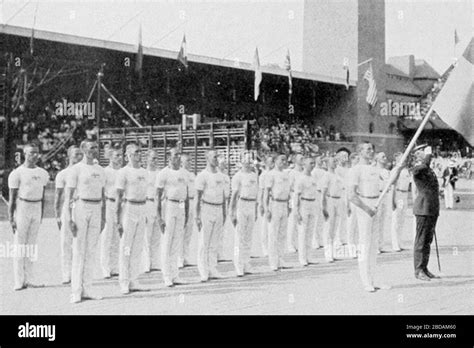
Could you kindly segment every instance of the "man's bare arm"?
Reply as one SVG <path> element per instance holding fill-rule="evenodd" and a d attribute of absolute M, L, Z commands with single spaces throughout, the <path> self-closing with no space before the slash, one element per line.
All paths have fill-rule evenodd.
<path fill-rule="evenodd" d="M 16 208 L 16 202 L 18 195 L 18 188 L 11 188 L 9 192 L 9 200 L 8 211 L 9 221 L 12 227 L 13 231 L 14 234 L 15 232 L 17 227 L 15 222 L 14 215 Z"/>

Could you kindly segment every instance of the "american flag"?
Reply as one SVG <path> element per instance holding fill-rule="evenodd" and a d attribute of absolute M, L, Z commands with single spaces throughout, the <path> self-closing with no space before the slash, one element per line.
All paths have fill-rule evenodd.
<path fill-rule="evenodd" d="M 368 81 L 369 86 L 368 88 L 366 100 L 369 105 L 370 109 L 376 105 L 377 101 L 377 90 L 376 83 L 374 79 L 373 74 L 372 65 L 369 65 L 369 67 L 367 71 L 366 71 L 364 75 L 364 79 Z"/>

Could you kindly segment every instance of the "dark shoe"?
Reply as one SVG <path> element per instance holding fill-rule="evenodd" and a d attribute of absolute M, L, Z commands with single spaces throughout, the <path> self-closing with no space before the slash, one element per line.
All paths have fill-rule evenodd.
<path fill-rule="evenodd" d="M 436 279 L 440 279 L 440 276 L 435 275 L 430 272 L 431 271 L 425 270 L 425 274 L 430 278 Z"/>
<path fill-rule="evenodd" d="M 431 280 L 430 277 L 423 272 L 420 272 L 416 274 L 415 277 L 420 280 L 426 281 L 430 281 Z"/>

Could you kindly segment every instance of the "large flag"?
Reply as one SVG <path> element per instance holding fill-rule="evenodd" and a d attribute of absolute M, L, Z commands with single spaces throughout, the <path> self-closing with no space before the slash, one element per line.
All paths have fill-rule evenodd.
<path fill-rule="evenodd" d="M 187 54 L 186 45 L 186 39 L 185 35 L 183 35 L 183 39 L 181 45 L 178 55 L 177 59 L 187 70 L 188 66 Z"/>
<path fill-rule="evenodd" d="M 435 100 L 433 108 L 442 120 L 459 133 L 469 142 L 471 146 L 474 146 L 474 134 L 473 95 L 474 91 L 473 87 L 474 57 L 474 39 L 472 38 L 463 54 L 458 60 L 457 64 L 451 73 L 442 89 Z"/>
<path fill-rule="evenodd" d="M 285 58 L 284 66 L 287 71 L 288 71 L 289 81 L 289 88 L 288 93 L 289 91 L 289 95 L 292 95 L 293 90 L 292 79 L 291 62 L 290 57 L 290 53 L 288 48 L 287 53 L 287 54 Z"/>
<path fill-rule="evenodd" d="M 140 24 L 139 28 L 138 39 L 138 48 L 137 55 L 136 59 L 135 70 L 138 74 L 141 79 L 142 72 L 143 60 L 143 55 L 142 36 L 142 28 Z"/>
<path fill-rule="evenodd" d="M 254 100 L 257 101 L 260 93 L 260 84 L 262 80 L 262 73 L 260 65 L 259 57 L 258 52 L 258 48 L 256 48 L 254 58 L 254 68 L 255 72 L 254 89 Z"/>
<path fill-rule="evenodd" d="M 370 109 L 376 105 L 377 101 L 377 90 L 376 83 L 374 79 L 373 74 L 372 65 L 370 64 L 368 69 L 365 73 L 364 75 L 364 79 L 368 81 L 368 88 L 366 100 L 369 105 Z"/>

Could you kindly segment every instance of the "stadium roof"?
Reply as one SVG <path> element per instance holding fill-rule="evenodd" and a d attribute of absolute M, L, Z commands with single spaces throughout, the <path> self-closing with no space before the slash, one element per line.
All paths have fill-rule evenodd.
<path fill-rule="evenodd" d="M 415 61 L 414 78 L 417 79 L 436 79 L 436 80 L 440 78 L 440 75 L 436 72 L 432 66 L 428 64 L 425 60 L 421 59 L 416 59 Z"/>
<path fill-rule="evenodd" d="M 34 29 L 34 38 L 55 42 L 101 48 L 123 52 L 137 53 L 137 45 L 132 44 L 85 37 L 42 30 Z M 192 62 L 238 69 L 250 71 L 254 70 L 252 64 L 228 59 L 222 59 L 188 53 L 188 62 Z M 309 80 L 333 84 L 345 85 L 345 79 L 343 78 L 292 70 L 292 78 Z M 178 51 L 155 48 L 143 46 L 143 54 L 145 55 L 171 59 L 177 59 Z M 9 25 L 0 25 L 0 33 L 3 33 L 16 36 L 31 37 L 32 29 L 28 28 Z M 274 64 L 269 65 L 261 65 L 261 69 L 263 73 L 276 75 L 287 76 L 288 71 Z M 349 84 L 356 87 L 356 82 L 352 79 Z"/>

